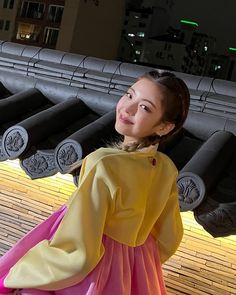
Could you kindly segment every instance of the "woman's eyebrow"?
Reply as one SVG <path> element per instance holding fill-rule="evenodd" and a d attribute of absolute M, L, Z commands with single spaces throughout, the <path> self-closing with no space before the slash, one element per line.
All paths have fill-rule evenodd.
<path fill-rule="evenodd" d="M 130 86 L 128 90 L 132 90 L 135 94 L 135 90 L 131 85 L 131 88 Z"/>
<path fill-rule="evenodd" d="M 143 99 L 143 101 L 145 101 L 149 103 L 156 109 L 157 108 L 155 104 L 153 102 L 148 99 Z"/>
<path fill-rule="evenodd" d="M 150 100 L 148 99 L 143 98 L 142 100 L 149 103 L 153 106 L 153 108 L 157 109 L 156 105 Z M 128 90 L 128 91 L 131 90 L 132 90 L 132 93 L 133 91 L 135 95 L 136 93 L 135 89 L 131 86 Z"/>

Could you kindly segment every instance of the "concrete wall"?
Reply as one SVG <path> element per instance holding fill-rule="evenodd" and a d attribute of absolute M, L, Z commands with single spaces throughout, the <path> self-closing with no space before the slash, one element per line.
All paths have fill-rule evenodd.
<path fill-rule="evenodd" d="M 109 0 L 98 1 L 90 0 L 85 1 L 79 0 L 81 1 L 66 1 L 63 18 L 61 24 L 59 37 L 57 45 L 57 50 L 69 51 L 75 53 L 83 54 L 102 58 L 115 59 L 117 54 L 125 11 L 124 1 L 116 0 L 111 1 Z"/>

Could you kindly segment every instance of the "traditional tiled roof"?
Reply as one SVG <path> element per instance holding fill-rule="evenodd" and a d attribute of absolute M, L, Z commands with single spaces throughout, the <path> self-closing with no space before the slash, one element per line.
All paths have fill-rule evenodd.
<path fill-rule="evenodd" d="M 115 106 L 119 98 L 134 81 L 137 77 L 154 68 L 112 60 L 106 60 L 82 55 L 0 41 L 0 161 L 19 158 L 22 169 L 33 179 L 50 176 L 58 172 L 73 174 L 79 172 L 73 170 L 74 164 L 80 160 L 94 149 L 111 140 L 116 134 L 114 129 L 115 111 Z M 160 148 L 171 157 L 179 170 L 178 184 L 180 196 L 180 206 L 182 211 L 193 210 L 197 221 L 214 236 L 235 234 L 236 230 L 235 206 L 236 202 L 236 177 L 235 173 L 236 161 L 235 141 L 236 129 L 236 86 L 235 82 L 175 72 L 175 74 L 184 80 L 189 88 L 191 97 L 190 110 L 184 129 L 171 140 Z"/>

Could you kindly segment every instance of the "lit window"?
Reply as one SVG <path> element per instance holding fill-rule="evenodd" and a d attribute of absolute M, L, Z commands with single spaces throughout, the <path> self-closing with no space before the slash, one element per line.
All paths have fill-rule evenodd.
<path fill-rule="evenodd" d="M 221 69 L 221 65 L 215 65 L 214 68 L 215 71 L 217 71 Z"/>
<path fill-rule="evenodd" d="M 135 34 L 131 33 L 128 33 L 128 36 L 131 37 L 135 37 Z"/>
<path fill-rule="evenodd" d="M 139 37 L 143 37 L 141 38 L 145 37 L 145 33 L 143 32 L 137 32 L 137 36 Z"/>
<path fill-rule="evenodd" d="M 33 24 L 25 23 L 19 23 L 17 29 L 16 39 L 21 40 L 23 40 L 33 42 L 38 42 L 39 40 L 39 35 L 41 30 L 41 26 Z"/>

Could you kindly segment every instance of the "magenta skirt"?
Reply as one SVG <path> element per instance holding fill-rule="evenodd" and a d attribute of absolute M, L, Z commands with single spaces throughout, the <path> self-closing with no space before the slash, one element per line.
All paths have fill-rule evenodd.
<path fill-rule="evenodd" d="M 92 272 L 81 282 L 71 287 L 55 291 L 44 291 L 33 289 L 28 289 L 18 290 L 17 294 L 28 295 L 150 295 L 163 295 L 167 294 L 164 282 L 158 249 L 154 238 L 150 235 L 144 244 L 136 247 L 132 247 L 119 243 L 104 235 L 103 242 L 105 250 L 104 256 Z M 32 247 L 40 241 L 44 239 L 51 239 L 65 213 L 67 207 L 63 207 L 52 215 L 23 238 L 4 255 L 0 260 L 0 278 L 4 276 L 20 257 L 21 257 Z"/>

